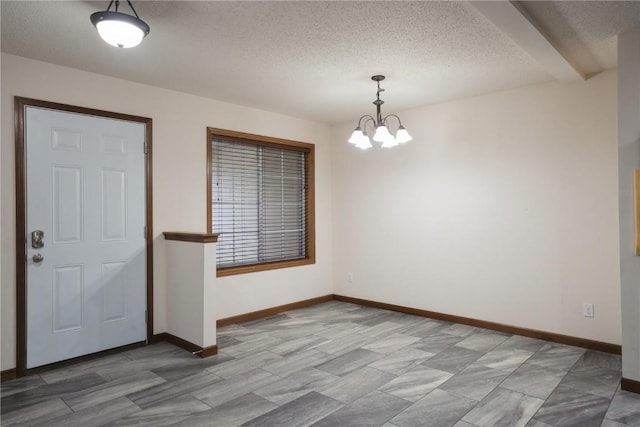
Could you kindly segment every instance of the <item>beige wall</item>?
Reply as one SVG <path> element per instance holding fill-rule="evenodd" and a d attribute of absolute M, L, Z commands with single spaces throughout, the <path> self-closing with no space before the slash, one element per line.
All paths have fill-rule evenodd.
<path fill-rule="evenodd" d="M 631 177 L 634 169 L 640 168 L 640 30 L 618 36 L 618 112 L 619 164 L 619 208 L 620 230 L 620 257 L 622 312 L 622 373 L 624 378 L 640 382 L 640 258 L 633 253 L 634 244 L 633 240 L 635 225 L 633 219 L 633 189 Z"/>
<path fill-rule="evenodd" d="M 165 231 L 191 231 L 202 232 L 206 229 L 206 127 L 210 126 L 307 142 L 316 144 L 316 249 L 317 261 L 315 265 L 217 279 L 219 301 L 215 311 L 221 318 L 331 293 L 331 190 L 329 129 L 326 125 L 250 108 L 230 104 L 9 55 L 2 54 L 1 67 L 2 173 L 1 218 L 2 223 L 1 268 L 2 331 L 1 370 L 15 367 L 15 257 L 14 240 L 15 220 L 13 101 L 15 95 L 148 117 L 153 119 L 154 214 L 155 258 L 154 329 L 156 333 L 166 331 L 166 248 L 161 233 Z"/>
<path fill-rule="evenodd" d="M 415 137 L 409 144 L 391 149 L 374 148 L 363 152 L 346 143 L 355 122 L 332 128 L 333 220 L 333 273 L 334 293 L 619 344 L 621 339 L 617 194 L 616 73 L 614 69 L 577 84 L 543 84 L 402 112 L 403 123 Z M 595 303 L 595 319 L 582 317 L 582 302 Z M 391 114 L 393 106 L 385 104 L 383 112 Z M 353 283 L 348 282 L 347 273 L 353 273 Z"/>
<path fill-rule="evenodd" d="M 155 332 L 166 331 L 166 247 L 161 231 L 204 231 L 206 226 L 205 189 L 205 127 L 210 126 L 316 143 L 316 265 L 218 278 L 218 319 L 335 292 L 342 294 L 620 344 L 620 307 L 617 192 L 616 71 L 607 71 L 583 83 L 539 85 L 402 112 L 401 117 L 416 139 L 407 145 L 386 151 L 378 147 L 362 153 L 346 143 L 354 123 L 333 127 L 285 116 L 2 54 L 1 248 L 2 370 L 15 366 L 15 301 L 13 95 L 17 95 L 143 116 L 153 117 L 154 140 Z M 581 316 L 582 302 L 594 302 L 596 318 L 588 319 Z M 353 273 L 353 283 L 346 282 L 347 272 Z M 385 113 L 394 112 L 391 105 L 384 105 Z"/>

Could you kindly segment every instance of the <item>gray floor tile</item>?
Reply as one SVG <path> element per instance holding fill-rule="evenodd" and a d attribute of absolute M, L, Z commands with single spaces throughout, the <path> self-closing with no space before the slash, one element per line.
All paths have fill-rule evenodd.
<path fill-rule="evenodd" d="M 328 339 L 323 337 L 313 336 L 306 335 L 293 340 L 285 341 L 269 349 L 270 352 L 283 356 L 289 356 L 301 351 L 313 348 L 328 341 Z"/>
<path fill-rule="evenodd" d="M 620 391 L 613 399 L 606 415 L 607 419 L 626 424 L 635 427 L 640 426 L 640 394 L 632 393 L 624 391 Z"/>
<path fill-rule="evenodd" d="M 133 425 L 141 427 L 145 426 L 156 427 L 172 425 L 185 420 L 192 415 L 212 409 L 209 406 L 189 395 L 184 395 L 171 400 L 165 400 L 160 403 L 114 421 L 104 425 L 109 426 L 128 426 Z"/>
<path fill-rule="evenodd" d="M 278 376 L 285 377 L 304 369 L 317 366 L 335 357 L 329 354 L 313 349 L 302 351 L 290 356 L 285 357 L 280 360 L 270 363 L 262 367 L 262 369 Z"/>
<path fill-rule="evenodd" d="M 317 368 L 333 374 L 335 375 L 342 376 L 351 372 L 357 369 L 381 359 L 383 355 L 374 352 L 363 348 L 359 348 L 350 352 L 343 354 L 317 366 Z"/>
<path fill-rule="evenodd" d="M 96 373 L 84 373 L 83 375 L 75 376 L 67 380 L 63 380 L 52 384 L 46 384 L 7 396 L 2 396 L 1 403 L 1 412 L 3 416 L 7 413 L 55 398 L 66 398 L 73 395 L 77 392 L 83 393 L 88 389 L 95 386 L 99 386 L 107 383 L 107 381 Z"/>
<path fill-rule="evenodd" d="M 244 395 L 252 392 L 264 386 L 282 379 L 281 378 L 261 369 L 257 369 L 213 384 L 195 391 L 191 392 L 192 395 L 208 404 L 212 407 L 215 407 Z"/>
<path fill-rule="evenodd" d="M 275 338 L 267 334 L 262 334 L 259 338 L 229 347 L 224 350 L 224 354 L 227 354 L 235 358 L 242 358 L 251 356 L 262 351 L 269 350 L 283 342 L 283 340 Z"/>
<path fill-rule="evenodd" d="M 566 371 L 526 363 L 521 366 L 500 384 L 501 387 L 526 394 L 535 397 L 546 399 L 553 391 L 564 377 L 566 375 Z"/>
<path fill-rule="evenodd" d="M 262 415 L 247 422 L 242 426 L 249 427 L 284 426 L 309 426 L 343 406 L 342 403 L 316 392 L 311 392 L 299 398 Z"/>
<path fill-rule="evenodd" d="M 419 366 L 413 368 L 379 388 L 380 391 L 414 402 L 418 400 L 449 379 L 453 374 L 428 367 Z"/>
<path fill-rule="evenodd" d="M 345 403 L 349 403 L 365 395 L 390 381 L 396 377 L 394 375 L 368 367 L 364 367 L 345 376 L 340 379 L 321 391 L 324 395 Z"/>
<path fill-rule="evenodd" d="M 525 351 L 514 349 L 495 349 L 490 351 L 476 361 L 477 364 L 493 368 L 511 372 L 515 370 L 534 354 L 533 352 Z"/>
<path fill-rule="evenodd" d="M 181 427 L 237 427 L 250 420 L 266 413 L 278 407 L 279 406 L 252 393 L 249 393 L 207 411 L 199 412 L 174 425 Z"/>
<path fill-rule="evenodd" d="M 626 424 L 625 424 L 610 420 L 606 419 L 602 422 L 602 423 L 600 427 L 630 427 Z"/>
<path fill-rule="evenodd" d="M 428 359 L 428 360 L 422 363 L 422 365 L 430 367 L 455 374 L 466 368 L 484 355 L 484 353 L 455 346 L 451 346 L 445 350 Z"/>
<path fill-rule="evenodd" d="M 216 342 L 219 351 L 222 351 L 234 345 L 242 343 L 243 342 L 231 336 L 226 335 L 224 336 L 218 336 Z"/>
<path fill-rule="evenodd" d="M 535 419 L 554 426 L 571 427 L 584 427 L 599 426 L 603 420 L 609 406 L 610 400 L 602 397 L 585 393 L 576 392 L 575 390 L 559 385 L 544 403 L 535 416 Z"/>
<path fill-rule="evenodd" d="M 330 341 L 315 347 L 315 349 L 329 354 L 336 355 L 343 354 L 361 347 L 375 339 L 373 338 L 358 334 L 350 334 Z"/>
<path fill-rule="evenodd" d="M 230 361 L 207 368 L 207 371 L 220 377 L 225 378 L 230 378 L 253 370 L 283 359 L 283 357 L 265 350 L 259 352 L 242 358 L 238 358 Z"/>
<path fill-rule="evenodd" d="M 149 371 L 145 371 L 138 374 L 108 382 L 76 392 L 62 398 L 74 411 L 77 411 L 88 408 L 104 403 L 122 396 L 146 389 L 165 382 L 165 380 Z"/>
<path fill-rule="evenodd" d="M 182 395 L 201 389 L 217 382 L 222 381 L 222 378 L 207 372 L 203 372 L 174 381 L 168 381 L 145 389 L 134 393 L 129 394 L 126 396 L 138 406 L 143 409 L 151 406 L 155 406 L 162 402 L 172 400 Z"/>
<path fill-rule="evenodd" d="M 545 367 L 549 367 L 569 371 L 573 366 L 581 357 L 585 351 L 584 349 L 553 343 L 547 343 L 527 361 L 530 363 Z"/>
<path fill-rule="evenodd" d="M 394 374 L 399 375 L 405 372 L 411 368 L 433 357 L 433 354 L 424 351 L 411 348 L 404 348 L 393 353 L 386 355 L 382 358 L 368 365 L 374 368 L 380 370 Z"/>
<path fill-rule="evenodd" d="M 555 427 L 550 425 L 535 419 L 531 419 L 529 423 L 528 423 L 526 427 Z"/>
<path fill-rule="evenodd" d="M 386 321 L 374 326 L 370 327 L 360 331 L 360 334 L 365 336 L 377 338 L 385 337 L 397 332 L 405 327 L 404 325 L 394 322 L 390 321 Z"/>
<path fill-rule="evenodd" d="M 40 373 L 39 376 L 46 382 L 52 384 L 61 381 L 69 380 L 75 377 L 91 373 L 94 373 L 101 368 L 118 365 L 128 364 L 132 360 L 125 356 L 124 353 L 119 353 L 98 358 L 71 365 L 53 369 L 53 370 Z M 157 347 L 157 349 L 162 349 L 165 347 Z M 154 344 L 154 349 L 156 348 Z"/>
<path fill-rule="evenodd" d="M 497 388 L 487 396 L 476 406 L 468 413 L 462 419 L 479 427 L 525 427 L 528 422 L 544 402 L 543 400 L 512 391 L 501 388 Z"/>
<path fill-rule="evenodd" d="M 611 399 L 619 386 L 621 378 L 621 372 L 607 368 L 583 366 L 578 369 L 574 367 L 563 379 L 560 384 L 578 391 L 587 391 L 588 393 L 604 397 Z"/>
<path fill-rule="evenodd" d="M 0 391 L 2 402 L 2 425 L 84 426 L 105 425 L 165 425 L 234 427 L 243 424 L 288 427 L 297 425 L 374 426 L 395 427 L 426 425 L 468 427 L 508 425 L 534 427 L 601 426 L 606 427 L 640 426 L 640 397 L 620 390 L 620 356 L 384 310 L 334 301 L 218 329 L 219 355 L 203 359 L 167 343 L 160 343 L 78 363 L 2 384 Z M 532 418 L 531 414 L 541 399 L 546 399 Z"/>
<path fill-rule="evenodd" d="M 441 333 L 442 330 L 447 328 L 452 325 L 451 323 L 443 322 L 437 320 L 429 319 L 423 319 L 414 325 L 413 325 L 403 332 L 405 334 L 411 336 L 422 338 L 426 338 L 439 335 L 447 335 Z M 460 336 L 460 340 L 462 339 Z"/>
<path fill-rule="evenodd" d="M 469 336 L 455 345 L 457 346 L 472 350 L 483 352 L 487 352 L 493 349 L 508 339 L 509 336 L 497 333 L 489 332 L 484 333 L 476 333 Z"/>
<path fill-rule="evenodd" d="M 53 418 L 72 413 L 71 409 L 59 398 L 54 398 L 30 405 L 2 415 L 1 418 L 1 426 L 26 425 L 46 425 Z"/>
<path fill-rule="evenodd" d="M 620 371 L 622 370 L 621 355 L 610 354 L 591 350 L 586 350 L 579 360 L 575 363 L 574 368 L 591 367 L 597 367 Z"/>
<path fill-rule="evenodd" d="M 442 329 L 441 332 L 447 334 L 463 337 L 466 337 L 478 331 L 478 328 L 471 326 L 460 324 L 456 324 L 454 323 L 447 327 Z"/>
<path fill-rule="evenodd" d="M 38 375 L 32 375 L 13 380 L 4 382 L 0 384 L 0 394 L 3 398 L 14 394 L 32 389 L 41 386 L 45 384 L 44 380 Z"/>
<path fill-rule="evenodd" d="M 182 378 L 200 373 L 206 373 L 205 370 L 216 365 L 221 364 L 233 359 L 231 356 L 219 353 L 219 354 L 205 358 L 200 358 L 196 356 L 192 359 L 187 360 L 174 363 L 150 370 L 152 372 L 168 381 L 178 380 Z"/>
<path fill-rule="evenodd" d="M 125 397 L 119 397 L 117 398 L 88 407 L 70 414 L 54 418 L 49 418 L 44 425 L 49 426 L 79 427 L 96 426 L 101 426 L 125 417 L 142 410 Z"/>
<path fill-rule="evenodd" d="M 438 388 L 472 399 L 480 401 L 501 383 L 510 373 L 479 365 L 474 364 L 465 369 L 458 374 L 451 378 Z"/>
<path fill-rule="evenodd" d="M 435 335 L 424 338 L 422 338 L 418 341 L 409 347 L 429 352 L 435 354 L 439 353 L 453 346 L 464 339 L 464 338 L 456 336 L 443 334 L 439 335 Z"/>
<path fill-rule="evenodd" d="M 519 350 L 532 352 L 536 352 L 540 350 L 547 342 L 545 341 L 528 337 L 513 335 L 506 340 L 495 348 L 495 350 Z"/>
<path fill-rule="evenodd" d="M 178 363 L 196 359 L 196 356 L 179 348 L 173 347 L 171 350 L 163 346 L 158 354 L 153 355 L 145 351 L 146 358 L 136 354 L 134 359 L 118 364 L 113 363 L 96 369 L 96 373 L 109 381 L 125 378 L 138 374 L 143 371 L 149 371 Z"/>
<path fill-rule="evenodd" d="M 333 340 L 339 339 L 368 329 L 368 327 L 356 323 L 348 322 L 342 323 L 334 323 L 329 325 L 325 330 L 318 333 L 315 335 Z"/>
<path fill-rule="evenodd" d="M 321 427 L 352 426 L 379 426 L 385 423 L 411 404 L 405 400 L 376 391 L 374 391 L 362 397 L 315 423 L 314 426 Z"/>
<path fill-rule="evenodd" d="M 256 390 L 254 393 L 266 399 L 279 405 L 283 405 L 304 395 L 311 391 L 318 391 L 325 388 L 340 379 L 340 377 L 315 368 L 308 368 L 291 375 L 283 379 Z"/>
<path fill-rule="evenodd" d="M 406 347 L 420 340 L 420 338 L 402 334 L 395 333 L 386 337 L 375 340 L 368 344 L 362 346 L 362 348 L 379 353 L 386 354 L 392 353 L 404 347 Z"/>
<path fill-rule="evenodd" d="M 447 427 L 452 426 L 458 422 L 477 402 L 476 401 L 455 395 L 442 390 L 436 389 L 420 400 L 415 403 L 395 417 L 391 419 L 391 422 L 399 427 Z"/>

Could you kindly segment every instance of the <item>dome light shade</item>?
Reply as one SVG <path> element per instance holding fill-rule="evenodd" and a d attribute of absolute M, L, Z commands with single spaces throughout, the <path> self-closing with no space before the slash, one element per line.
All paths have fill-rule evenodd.
<path fill-rule="evenodd" d="M 124 48 L 130 48 L 139 45 L 143 39 L 150 31 L 150 27 L 138 17 L 130 2 L 128 3 L 136 16 L 129 15 L 117 11 L 119 3 L 120 2 L 116 1 L 116 11 L 109 11 L 109 9 L 113 3 L 113 0 L 106 11 L 98 12 L 93 13 L 90 17 L 91 22 L 96 28 L 101 38 L 107 43 L 115 47 Z"/>

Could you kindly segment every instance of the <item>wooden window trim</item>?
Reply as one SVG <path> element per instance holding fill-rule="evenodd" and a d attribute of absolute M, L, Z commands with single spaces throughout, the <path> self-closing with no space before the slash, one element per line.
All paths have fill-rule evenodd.
<path fill-rule="evenodd" d="M 308 233 L 306 258 L 300 259 L 261 263 L 231 267 L 217 268 L 216 276 L 220 277 L 307 265 L 315 264 L 315 148 L 314 144 L 240 132 L 210 127 L 207 127 L 207 219 L 207 233 L 213 233 L 212 224 L 213 218 L 212 213 L 213 209 L 212 190 L 212 139 L 216 137 L 231 141 L 250 142 L 260 145 L 306 152 L 307 159 L 305 171 L 307 189 L 305 211 L 307 221 Z"/>

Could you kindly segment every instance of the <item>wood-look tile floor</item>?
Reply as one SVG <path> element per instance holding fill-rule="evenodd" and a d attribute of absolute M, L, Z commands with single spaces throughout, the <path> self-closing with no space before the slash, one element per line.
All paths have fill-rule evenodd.
<path fill-rule="evenodd" d="M 367 426 L 401 427 L 420 426 L 456 426 L 603 427 L 640 426 L 640 395 L 620 391 L 621 363 L 618 356 L 409 315 L 333 301 L 268 318 L 218 329 L 219 354 L 203 360 L 167 343 L 154 344 L 1 384 L 1 425 L 83 426 L 124 425 L 164 426 Z"/>

